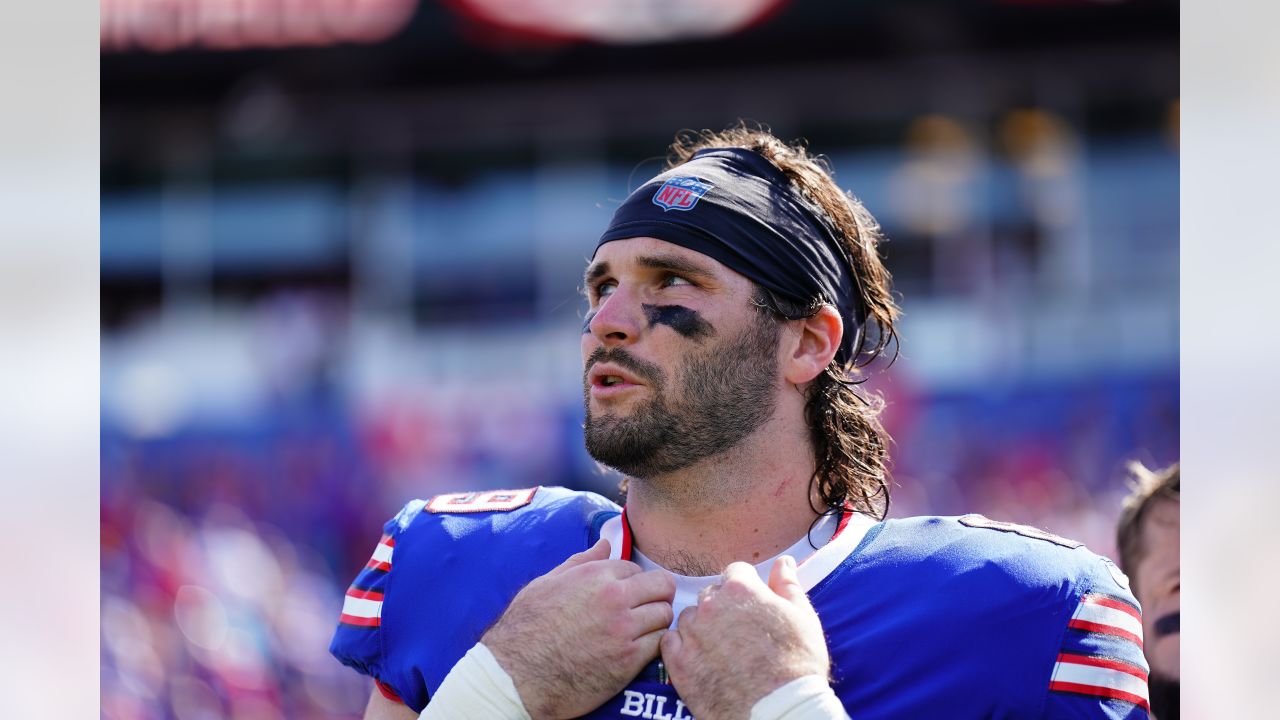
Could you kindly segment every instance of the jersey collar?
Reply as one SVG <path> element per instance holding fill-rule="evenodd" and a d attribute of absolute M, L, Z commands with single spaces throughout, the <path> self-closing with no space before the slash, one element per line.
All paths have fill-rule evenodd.
<path fill-rule="evenodd" d="M 875 519 L 846 507 L 843 511 L 837 530 L 831 540 L 799 564 L 797 568 L 798 579 L 805 590 L 809 591 L 834 571 L 858 546 L 866 534 L 876 523 Z M 633 546 L 631 529 L 624 508 L 621 514 L 609 519 L 601 526 L 600 535 L 610 543 L 610 559 L 631 560 Z"/>

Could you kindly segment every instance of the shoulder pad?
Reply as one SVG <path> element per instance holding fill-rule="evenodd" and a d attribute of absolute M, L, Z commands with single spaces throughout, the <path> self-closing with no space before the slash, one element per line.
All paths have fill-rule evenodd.
<path fill-rule="evenodd" d="M 1003 706 L 1020 708 L 1028 717 L 1145 717 L 1145 662 L 1141 654 L 1139 610 L 1125 579 L 1110 561 L 1088 550 L 1083 544 L 1034 528 L 971 515 L 956 517 L 919 517 L 887 520 L 856 559 L 859 584 L 878 589 L 862 593 L 873 597 L 879 624 L 895 629 L 891 636 L 900 648 L 936 646 L 963 648 L 956 655 L 967 659 L 959 673 L 978 667 L 1000 667 L 995 676 L 985 669 L 963 682 L 990 690 Z M 855 592 L 845 602 L 857 611 Z"/>
<path fill-rule="evenodd" d="M 345 613 L 330 650 L 345 663 L 374 676 L 418 712 L 447 673 L 501 613 L 521 587 L 594 542 L 602 516 L 618 513 L 618 506 L 598 495 L 555 487 L 538 488 L 449 494 L 410 502 L 385 526 L 384 541 L 378 545 L 386 567 L 364 569 L 348 594 L 347 601 L 376 616 L 376 639 L 356 633 L 369 627 L 350 624 Z M 359 650 L 358 658 L 350 658 L 346 647 Z M 376 652 L 376 663 L 366 659 L 371 650 Z M 352 593 L 378 593 L 353 598 Z M 357 600 L 378 604 L 367 606 Z"/>

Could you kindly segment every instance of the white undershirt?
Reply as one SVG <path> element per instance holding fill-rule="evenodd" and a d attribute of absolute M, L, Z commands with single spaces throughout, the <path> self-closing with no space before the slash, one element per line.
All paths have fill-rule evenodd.
<path fill-rule="evenodd" d="M 788 548 L 768 559 L 754 565 L 761 579 L 767 583 L 774 560 L 784 555 L 791 555 L 798 565 L 815 552 L 815 546 L 819 548 L 828 543 L 834 536 L 841 517 L 837 514 L 822 516 L 808 533 Z M 720 581 L 721 575 L 703 576 L 686 576 L 670 572 L 676 583 L 676 591 L 673 603 L 674 617 L 678 620 L 680 614 L 685 608 L 697 605 L 699 592 L 704 588 Z M 643 570 L 665 569 L 646 556 L 636 548 L 632 548 L 632 560 Z M 670 627 L 676 626 L 674 619 Z"/>

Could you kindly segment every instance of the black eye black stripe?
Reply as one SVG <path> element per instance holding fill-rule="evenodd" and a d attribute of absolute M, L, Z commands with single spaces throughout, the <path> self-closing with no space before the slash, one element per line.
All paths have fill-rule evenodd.
<path fill-rule="evenodd" d="M 686 307 L 677 305 L 655 305 L 643 304 L 642 306 L 650 326 L 661 324 L 670 327 L 682 336 L 694 340 L 700 340 L 715 334 L 714 327 L 708 322 L 696 311 Z"/>

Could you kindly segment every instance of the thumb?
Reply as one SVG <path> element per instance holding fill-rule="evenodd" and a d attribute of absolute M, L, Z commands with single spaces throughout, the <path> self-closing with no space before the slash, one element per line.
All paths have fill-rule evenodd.
<path fill-rule="evenodd" d="M 607 559 L 610 554 L 610 543 L 602 536 L 594 545 L 583 551 L 571 555 L 556 568 L 551 571 L 548 575 L 554 575 L 569 569 L 588 562 Z"/>
<path fill-rule="evenodd" d="M 809 603 L 804 590 L 799 581 L 794 558 L 789 555 L 783 555 L 776 560 L 771 568 L 768 583 L 769 588 L 777 595 L 793 603 Z"/>
<path fill-rule="evenodd" d="M 659 645 L 659 649 L 662 660 L 669 668 L 673 663 L 675 658 L 679 657 L 682 647 L 682 640 L 677 631 L 673 629 L 668 629 L 661 637 Z"/>

